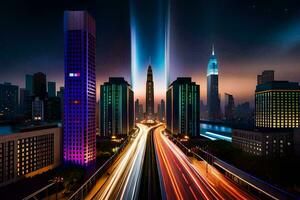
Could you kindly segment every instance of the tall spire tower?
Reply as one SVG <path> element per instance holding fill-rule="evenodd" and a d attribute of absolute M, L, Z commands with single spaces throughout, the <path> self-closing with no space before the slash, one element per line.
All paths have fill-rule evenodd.
<path fill-rule="evenodd" d="M 153 75 L 151 65 L 148 66 L 147 74 L 146 91 L 146 113 L 147 119 L 153 119 L 154 117 L 154 88 Z"/>
<path fill-rule="evenodd" d="M 215 53 L 214 44 L 212 47 L 212 52 L 210 58 L 208 62 L 207 73 L 207 97 L 208 115 L 208 119 L 214 121 L 220 119 L 221 115 L 220 104 L 219 94 L 218 87 L 218 62 Z"/>

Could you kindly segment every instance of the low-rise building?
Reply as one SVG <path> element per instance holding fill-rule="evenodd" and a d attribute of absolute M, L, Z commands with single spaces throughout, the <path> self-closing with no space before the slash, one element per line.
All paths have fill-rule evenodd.
<path fill-rule="evenodd" d="M 248 153 L 260 156 L 273 157 L 279 157 L 286 156 L 292 154 L 294 149 L 293 144 L 294 144 L 293 139 L 293 129 L 261 129 L 251 130 L 233 129 L 232 134 L 232 144 L 237 147 Z"/>
<path fill-rule="evenodd" d="M 43 125 L 23 128 L 7 127 L 0 127 L 1 132 L 0 137 L 0 186 L 6 185 L 23 177 L 30 177 L 42 173 L 59 165 L 61 161 L 62 128 L 58 124 L 51 125 Z"/>

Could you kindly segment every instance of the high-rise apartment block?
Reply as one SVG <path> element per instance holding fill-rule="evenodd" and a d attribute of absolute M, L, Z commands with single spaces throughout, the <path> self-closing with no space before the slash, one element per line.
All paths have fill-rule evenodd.
<path fill-rule="evenodd" d="M 105 82 L 102 86 L 101 84 L 100 93 L 100 134 L 103 136 L 109 136 L 123 134 L 128 134 L 133 129 L 134 125 L 134 95 L 130 85 L 123 78 L 115 77 L 111 77 L 108 82 Z"/>
<path fill-rule="evenodd" d="M 200 86 L 193 82 L 192 82 L 191 78 L 185 77 L 180 77 L 171 84 L 168 89 L 166 95 L 167 96 L 166 101 L 166 117 L 167 129 L 174 134 L 182 134 L 192 136 L 196 136 L 200 134 L 199 131 L 200 123 L 199 125 L 200 109 Z"/>

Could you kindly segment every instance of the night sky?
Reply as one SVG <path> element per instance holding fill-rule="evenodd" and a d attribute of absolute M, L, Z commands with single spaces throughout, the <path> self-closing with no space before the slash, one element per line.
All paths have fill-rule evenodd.
<path fill-rule="evenodd" d="M 194 80 L 200 84 L 202 100 L 206 100 L 206 68 L 211 49 L 213 43 L 219 63 L 220 91 L 222 99 L 225 92 L 233 94 L 237 102 L 246 101 L 253 102 L 256 82 L 256 75 L 265 69 L 275 69 L 275 79 L 295 81 L 300 82 L 300 1 L 275 0 L 271 1 L 226 0 L 171 0 L 171 45 L 170 53 L 171 57 L 170 72 L 171 81 L 178 76 L 192 76 Z M 0 10 L 0 82 L 10 82 L 24 87 L 25 74 L 41 71 L 47 74 L 47 80 L 56 81 L 60 87 L 63 83 L 63 11 L 69 8 L 88 9 L 96 19 L 97 33 L 97 87 L 102 82 L 107 80 L 109 76 L 123 76 L 130 82 L 130 21 L 129 2 L 125 0 L 78 1 L 64 0 L 41 1 L 37 0 L 9 0 L 1 3 Z M 161 98 L 164 94 L 157 94 Z"/>

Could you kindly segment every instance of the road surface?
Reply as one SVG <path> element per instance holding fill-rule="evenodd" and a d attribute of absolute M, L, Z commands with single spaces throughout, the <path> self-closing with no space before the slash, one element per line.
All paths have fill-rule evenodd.
<path fill-rule="evenodd" d="M 211 167 L 206 172 L 206 165 L 198 161 L 189 158 L 166 136 L 162 133 L 164 128 L 165 127 L 159 127 L 154 132 L 154 142 L 158 158 L 158 162 L 162 176 L 162 181 L 164 185 L 165 194 L 167 199 L 217 199 L 255 199 L 243 191 L 232 183 L 225 177 Z"/>
<path fill-rule="evenodd" d="M 134 135 L 132 140 L 124 150 L 120 156 L 108 171 L 106 175 L 101 178 L 87 198 L 88 199 L 102 200 L 107 199 L 137 199 L 141 178 L 142 169 L 144 158 L 146 146 L 147 137 L 149 133 L 150 128 L 146 126 L 141 124 L 137 124 L 139 131 Z M 96 190 L 96 194 L 94 194 Z"/>

